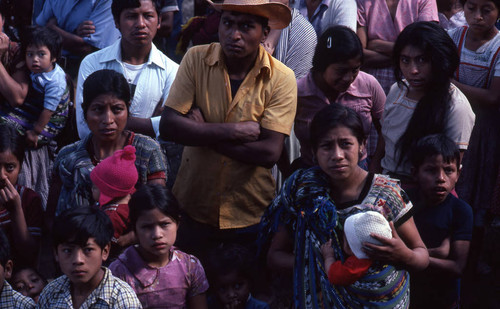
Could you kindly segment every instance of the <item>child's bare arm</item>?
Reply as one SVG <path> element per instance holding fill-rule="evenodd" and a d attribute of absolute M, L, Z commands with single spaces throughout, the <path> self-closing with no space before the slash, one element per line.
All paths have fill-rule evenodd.
<path fill-rule="evenodd" d="M 330 240 L 323 244 L 321 246 L 320 250 L 322 255 L 324 259 L 324 263 L 325 271 L 329 270 L 331 265 L 336 261 L 334 254 L 334 251 L 332 247 L 332 241 L 330 238 Z"/>
<path fill-rule="evenodd" d="M 437 271 L 441 271 L 445 273 L 454 277 L 460 277 L 462 274 L 466 264 L 467 259 L 470 246 L 470 241 L 464 240 L 457 240 L 450 243 L 449 257 L 443 258 L 435 257 L 431 256 L 430 261 L 429 268 L 433 269 Z"/>
<path fill-rule="evenodd" d="M 443 241 L 439 247 L 433 248 L 428 248 L 428 252 L 430 257 L 433 257 L 440 258 L 444 259 L 448 257 L 450 253 L 450 238 L 448 237 L 443 240 Z"/>
<path fill-rule="evenodd" d="M 40 135 L 44 128 L 50 120 L 50 119 L 54 113 L 53 111 L 47 109 L 43 109 L 43 110 L 36 122 L 35 121 L 33 130 L 30 130 L 26 131 L 26 138 L 29 146 L 34 147 L 38 146 L 37 145 L 38 137 Z"/>

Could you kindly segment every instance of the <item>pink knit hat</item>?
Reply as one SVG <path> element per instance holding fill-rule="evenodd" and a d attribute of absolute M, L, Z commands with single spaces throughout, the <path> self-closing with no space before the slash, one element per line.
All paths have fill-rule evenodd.
<path fill-rule="evenodd" d="M 90 176 L 93 183 L 100 191 L 99 201 L 100 205 L 105 205 L 115 198 L 122 197 L 135 192 L 135 186 L 138 180 L 138 173 L 135 164 L 136 156 L 135 154 L 136 150 L 134 146 L 128 145 L 122 150 L 118 150 L 111 156 L 102 161 L 91 171 Z"/>

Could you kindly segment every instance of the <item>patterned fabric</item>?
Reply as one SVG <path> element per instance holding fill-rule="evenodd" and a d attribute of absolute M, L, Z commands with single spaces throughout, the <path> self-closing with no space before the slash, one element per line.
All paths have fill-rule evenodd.
<path fill-rule="evenodd" d="M 62 182 L 62 186 L 56 210 L 56 217 L 65 209 L 76 207 L 88 206 L 94 203 L 91 190 L 92 184 L 90 177 L 90 173 L 94 166 L 88 151 L 88 145 L 92 137 L 91 133 L 85 138 L 61 149 L 54 163 L 53 174 L 58 176 Z M 166 164 L 165 159 L 159 145 L 155 140 L 143 135 L 130 132 L 130 137 L 127 144 L 132 145 L 136 148 L 136 160 L 135 164 L 138 171 L 139 177 L 138 184 L 145 184 L 149 180 L 155 178 L 161 178 L 165 179 Z"/>
<path fill-rule="evenodd" d="M 94 291 L 90 294 L 79 308 L 82 309 L 104 309 L 113 308 L 120 309 L 124 308 L 131 309 L 142 309 L 142 306 L 134 292 L 128 284 L 113 276 L 110 270 L 103 267 L 105 273 L 102 280 Z M 65 274 L 51 282 L 45 287 L 40 295 L 36 308 L 49 309 L 73 309 L 71 290 L 71 283 Z"/>
<path fill-rule="evenodd" d="M 12 288 L 8 282 L 4 280 L 2 290 L 0 294 L 0 309 L 30 309 L 35 308 L 35 303 L 31 298 L 24 296 L 20 293 L 12 289 Z"/>
<path fill-rule="evenodd" d="M 292 9 L 292 19 L 289 25 L 285 28 L 281 30 L 281 34 L 275 50 L 273 56 L 294 71 L 296 78 L 298 79 L 308 74 L 312 66 L 312 61 L 317 43 L 317 36 L 314 29 L 304 16 L 303 17 L 297 9 Z"/>
<path fill-rule="evenodd" d="M 344 262 L 345 258 L 339 238 L 342 232 L 342 225 L 346 217 L 356 212 L 372 210 L 382 213 L 387 220 L 397 222 L 408 213 L 412 206 L 405 192 L 401 190 L 397 181 L 382 175 L 375 175 L 372 182 L 368 181 L 369 190 L 362 202 L 358 205 L 338 210 L 330 196 L 330 184 L 327 176 L 318 166 L 305 170 L 298 170 L 286 181 L 280 193 L 266 211 L 261 222 L 262 228 L 260 242 L 276 231 L 280 223 L 290 229 L 295 239 L 294 254 L 295 258 L 294 277 L 294 300 L 296 308 L 359 308 L 363 306 L 382 308 L 407 308 L 409 303 L 409 278 L 406 271 L 396 269 L 392 266 L 374 262 L 364 277 L 351 286 L 345 287 L 331 285 L 328 281 L 320 251 L 320 245 L 331 239 L 336 259 Z M 321 293 L 322 299 L 317 296 Z"/>
<path fill-rule="evenodd" d="M 171 259 L 168 264 L 160 268 L 150 267 L 142 258 L 135 247 L 131 246 L 110 265 L 110 269 L 116 277 L 120 278 L 128 283 L 137 294 L 140 301 L 145 308 L 186 308 L 189 298 L 204 293 L 208 290 L 208 284 L 203 267 L 197 258 L 172 247 L 170 251 L 171 255 Z"/>
<path fill-rule="evenodd" d="M 478 215 L 478 210 L 491 210 L 493 194 L 495 187 L 495 180 L 500 167 L 500 144 L 492 141 L 500 141 L 500 112 L 497 106 L 473 106 L 476 117 L 476 121 L 471 135 L 469 147 L 463 158 L 463 168 L 456 187 L 457 192 L 461 199 L 471 205 L 475 212 L 475 221 L 477 225 L 483 225 L 482 215 Z M 448 32 L 459 49 L 460 55 L 460 64 L 455 76 L 459 82 L 475 87 L 486 89 L 490 87 L 492 78 L 500 76 L 500 32 L 493 38 L 474 51 L 465 48 L 465 39 L 469 28 L 463 27 Z"/>

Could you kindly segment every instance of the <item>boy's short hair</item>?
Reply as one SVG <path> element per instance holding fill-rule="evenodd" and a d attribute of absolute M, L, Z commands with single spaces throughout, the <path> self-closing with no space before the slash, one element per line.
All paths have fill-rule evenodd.
<path fill-rule="evenodd" d="M 112 13 L 115 23 L 119 24 L 120 16 L 122 11 L 126 9 L 134 8 L 138 8 L 141 7 L 141 1 L 139 0 L 113 0 L 112 2 L 111 9 Z M 160 4 L 158 0 L 150 0 L 155 8 L 156 11 L 159 19 L 161 9 Z"/>
<path fill-rule="evenodd" d="M 10 246 L 8 238 L 0 227 L 0 263 L 2 267 L 5 267 L 7 263 L 11 258 L 10 253 Z"/>
<path fill-rule="evenodd" d="M 31 28 L 27 31 L 22 43 L 23 53 L 24 55 L 28 46 L 38 46 L 36 47 L 46 46 L 49 51 L 50 51 L 51 55 L 50 54 L 51 59 L 55 58 L 57 60 L 61 57 L 62 41 L 62 37 L 54 30 L 47 27 L 41 26 L 36 26 Z"/>
<path fill-rule="evenodd" d="M 91 206 L 93 207 L 80 207 L 66 210 L 63 212 L 55 219 L 53 227 L 53 246 L 57 249 L 58 245 L 68 243 L 77 245 L 83 247 L 85 246 L 89 238 L 94 238 L 96 242 L 102 250 L 111 240 L 114 232 L 111 220 L 101 209 Z"/>
<path fill-rule="evenodd" d="M 234 272 L 248 280 L 249 284 L 252 285 L 255 276 L 256 260 L 253 254 L 251 254 L 250 250 L 243 246 L 238 244 L 229 244 L 225 245 L 221 245 L 211 251 L 210 252 L 207 259 L 207 275 L 209 279 L 209 282 L 214 282 L 219 275 L 226 275 Z"/>
<path fill-rule="evenodd" d="M 434 134 L 425 136 L 419 140 L 413 148 L 410 154 L 410 160 L 414 168 L 417 169 L 422 165 L 427 158 L 432 156 L 441 155 L 446 163 L 450 163 L 454 161 L 458 170 L 460 162 L 460 151 L 455 142 L 445 135 L 443 134 Z"/>

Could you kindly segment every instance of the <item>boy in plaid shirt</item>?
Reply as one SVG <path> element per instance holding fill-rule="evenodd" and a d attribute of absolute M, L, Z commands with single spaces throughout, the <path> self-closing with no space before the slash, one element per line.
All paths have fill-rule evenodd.
<path fill-rule="evenodd" d="M 53 240 L 56 260 L 57 260 L 64 275 L 49 283 L 41 293 L 37 308 L 121 308 L 136 309 L 142 307 L 135 293 L 128 284 L 113 276 L 109 270 L 101 265 L 108 258 L 113 230 L 112 224 L 109 218 L 102 210 L 91 207 L 82 207 L 65 211 L 55 220 L 53 230 Z"/>
<path fill-rule="evenodd" d="M 35 304 L 31 298 L 24 296 L 18 292 L 12 289 L 12 288 L 6 280 L 10 277 L 12 273 L 13 263 L 10 257 L 10 246 L 6 236 L 0 228 L 0 308 L 10 308 L 23 309 L 28 308 L 30 309 L 35 308 Z"/>

